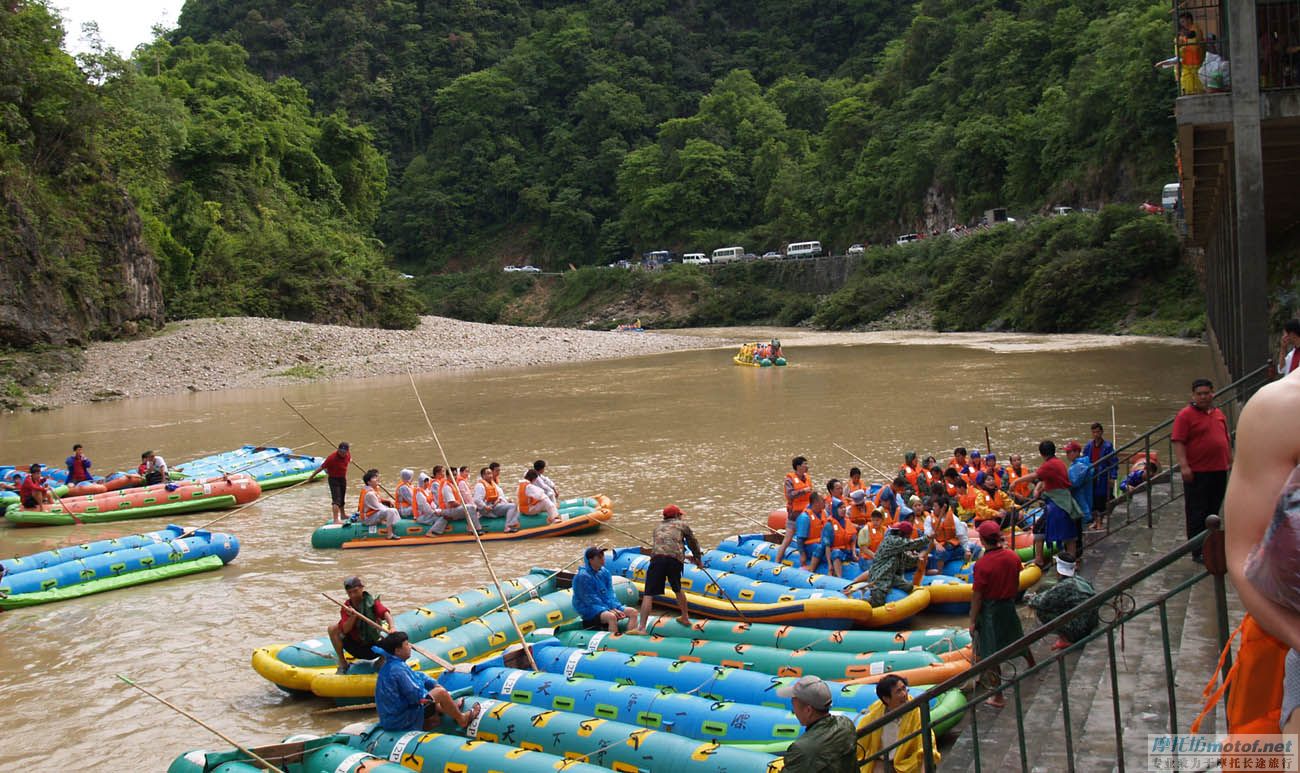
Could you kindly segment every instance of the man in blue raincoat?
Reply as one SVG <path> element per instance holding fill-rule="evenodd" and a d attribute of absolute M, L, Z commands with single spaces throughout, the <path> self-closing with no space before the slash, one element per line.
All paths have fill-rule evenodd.
<path fill-rule="evenodd" d="M 381 728 L 398 732 L 428 730 L 437 725 L 439 712 L 451 718 L 462 728 L 467 727 L 480 710 L 477 704 L 468 712 L 462 712 L 462 708 L 436 680 L 413 669 L 405 662 L 411 657 L 412 649 L 407 633 L 398 631 L 387 635 L 371 649 L 384 659 L 375 685 L 375 703 Z"/>
<path fill-rule="evenodd" d="M 1092 529 L 1102 529 L 1107 508 L 1118 473 L 1118 461 L 1114 445 L 1104 437 L 1104 426 L 1098 422 L 1094 422 L 1091 426 L 1092 437 L 1083 449 L 1083 457 L 1091 463 L 1093 471 L 1092 504 L 1093 520 Z"/>
<path fill-rule="evenodd" d="M 618 633 L 620 621 L 625 619 L 634 620 L 637 613 L 634 608 L 624 606 L 614 592 L 611 575 L 605 567 L 605 553 L 600 547 L 592 546 L 586 549 L 581 567 L 575 575 L 572 584 L 573 607 L 582 618 L 584 629 L 597 630 L 603 626 L 613 633 Z M 634 622 L 627 633 L 637 633 Z"/>

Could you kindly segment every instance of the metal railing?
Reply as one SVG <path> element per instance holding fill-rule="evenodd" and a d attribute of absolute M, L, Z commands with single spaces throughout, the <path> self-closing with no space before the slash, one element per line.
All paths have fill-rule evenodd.
<path fill-rule="evenodd" d="M 1145 482 L 1124 492 L 1107 504 L 1108 516 L 1122 505 L 1128 505 L 1125 520 L 1116 525 L 1111 517 L 1107 517 L 1105 531 L 1085 544 L 1091 545 L 1141 520 L 1145 520 L 1147 528 L 1153 528 L 1153 512 L 1158 509 L 1154 503 L 1156 486 L 1167 486 L 1169 499 L 1160 506 L 1169 504 L 1182 498 L 1182 492 L 1176 487 L 1173 472 L 1177 463 L 1173 448 L 1172 429 L 1174 418 L 1172 417 L 1143 433 L 1133 440 L 1117 448 L 1114 454 L 1102 457 L 1093 465 L 1095 470 L 1103 470 L 1112 463 L 1124 464 L 1141 454 L 1150 459 L 1153 453 L 1161 455 L 1161 471 L 1148 477 Z M 1223 411 L 1227 420 L 1230 436 L 1234 438 L 1241 405 L 1261 386 L 1267 383 L 1271 375 L 1268 365 L 1260 367 L 1218 390 L 1215 395 L 1214 405 Z M 1145 516 L 1134 515 L 1132 505 L 1135 500 L 1145 500 Z"/>
<path fill-rule="evenodd" d="M 1174 55 L 1171 60 L 1179 85 L 1179 95 L 1185 96 L 1214 92 L 1230 91 L 1230 80 L 1219 66 L 1228 56 L 1228 32 L 1220 0 L 1175 0 L 1173 17 L 1174 37 Z"/>
<path fill-rule="evenodd" d="M 1169 716 L 1169 733 L 1178 733 L 1180 727 L 1170 644 L 1169 603 L 1182 593 L 1190 596 L 1191 590 L 1208 578 L 1213 583 L 1220 642 L 1228 637 L 1223 535 L 1218 515 L 1207 518 L 1207 530 L 1044 625 L 1039 626 L 1010 645 L 975 662 L 969 671 L 938 684 L 858 730 L 860 739 L 918 709 L 920 713 L 920 729 L 903 736 L 862 763 L 864 767 L 877 760 L 890 758 L 899 746 L 920 736 L 925 770 L 932 773 L 937 767 L 930 701 L 948 691 L 962 688 L 972 681 L 978 685 L 985 675 L 999 675 L 1000 683 L 992 687 L 977 686 L 966 704 L 975 771 L 984 769 L 980 753 L 978 708 L 992 696 L 1012 692 L 1021 770 L 1030 771 L 1021 684 L 1030 677 L 1054 671 L 1058 676 L 1066 771 L 1075 771 L 1074 737 L 1070 709 L 1069 673 L 1064 658 L 1095 640 L 1105 638 L 1115 739 L 1115 760 L 1119 771 L 1125 770 L 1124 730 L 1126 717 L 1122 716 L 1116 643 L 1122 626 L 1147 613 L 1159 614 Z M 1113 620 L 1102 621 L 1094 632 L 1037 662 L 1026 670 L 1009 676 L 1000 673 L 1005 662 L 1023 656 L 1032 644 L 1059 631 L 1074 618 L 1105 608 L 1116 610 Z M 1142 605 L 1126 609 L 1131 590 L 1153 579 L 1169 566 L 1204 546 L 1205 568 Z M 1099 659 L 1090 653 L 1089 668 L 1100 665 Z M 1224 662 L 1224 675 L 1231 664 Z"/>
<path fill-rule="evenodd" d="M 1292 50 L 1300 46 L 1300 0 L 1269 0 L 1257 3 L 1256 11 L 1259 30 L 1258 47 L 1260 90 L 1268 90 L 1300 87 L 1300 51 Z"/>

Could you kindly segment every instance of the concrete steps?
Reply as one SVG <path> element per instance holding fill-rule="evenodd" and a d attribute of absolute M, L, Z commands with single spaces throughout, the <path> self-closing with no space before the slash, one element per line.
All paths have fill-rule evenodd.
<path fill-rule="evenodd" d="M 973 733 L 969 714 L 958 729 L 961 734 L 946 751 L 941 767 L 944 771 L 1064 771 L 1070 769 L 1065 740 L 1065 715 L 1058 666 L 1050 666 L 1021 684 L 1027 759 L 1022 760 L 1011 692 L 1006 710 L 979 709 Z M 1169 679 L 1162 647 L 1162 627 L 1158 609 L 1150 610 L 1115 632 L 1116 675 L 1125 767 L 1145 770 L 1148 733 L 1170 733 Z M 1105 636 L 1065 658 L 1073 766 L 1076 771 L 1105 771 L 1118 769 L 1115 712 Z M 1211 578 L 1167 601 L 1167 633 L 1171 646 L 1175 728 L 1184 733 L 1203 704 L 1201 692 L 1217 661 L 1219 649 Z M 1135 523 L 1085 550 L 1081 572 L 1100 590 L 1145 567 L 1153 559 L 1177 547 L 1184 539 L 1181 501 L 1156 510 L 1154 530 Z M 1143 606 L 1198 574 L 1203 568 L 1186 558 L 1165 569 L 1157 578 L 1133 589 L 1124 611 Z M 1220 719 L 1215 711 L 1200 730 L 1214 733 Z M 1168 500 L 1168 486 L 1154 491 L 1157 507 Z M 1026 631 L 1037 624 L 1027 609 L 1021 611 Z M 1113 515 L 1117 524 L 1129 517 L 1124 504 Z M 1040 657 L 1048 656 L 1049 639 L 1035 647 Z M 1103 609 L 1103 621 L 1115 618 L 1114 610 Z M 1146 517 L 1144 497 L 1134 503 Z M 976 734 L 978 738 L 980 765 L 975 765 Z M 1014 665 L 1023 671 L 1023 660 Z"/>

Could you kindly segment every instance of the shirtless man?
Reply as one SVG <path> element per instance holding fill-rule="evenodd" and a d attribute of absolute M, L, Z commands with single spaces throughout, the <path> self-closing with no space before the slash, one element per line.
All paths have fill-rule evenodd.
<path fill-rule="evenodd" d="M 1261 594 L 1245 576 L 1246 559 L 1251 551 L 1263 538 L 1271 520 L 1282 488 L 1300 460 L 1300 375 L 1293 373 L 1264 387 L 1251 398 L 1242 411 L 1238 425 L 1235 463 L 1229 479 L 1224 505 L 1227 567 L 1232 583 L 1245 607 L 1263 628 L 1292 649 L 1286 659 L 1285 684 L 1300 682 L 1300 613 L 1278 604 Z M 1281 733 L 1300 733 L 1300 711 L 1282 715 Z M 1294 706 L 1293 690 L 1287 690 L 1287 703 Z"/>

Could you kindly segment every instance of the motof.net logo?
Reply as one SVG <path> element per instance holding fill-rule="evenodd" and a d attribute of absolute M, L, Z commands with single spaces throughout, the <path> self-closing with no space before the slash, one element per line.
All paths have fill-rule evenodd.
<path fill-rule="evenodd" d="M 1291 734 L 1148 734 L 1148 771 L 1278 771 L 1295 770 L 1297 765 L 1297 735 Z"/>

